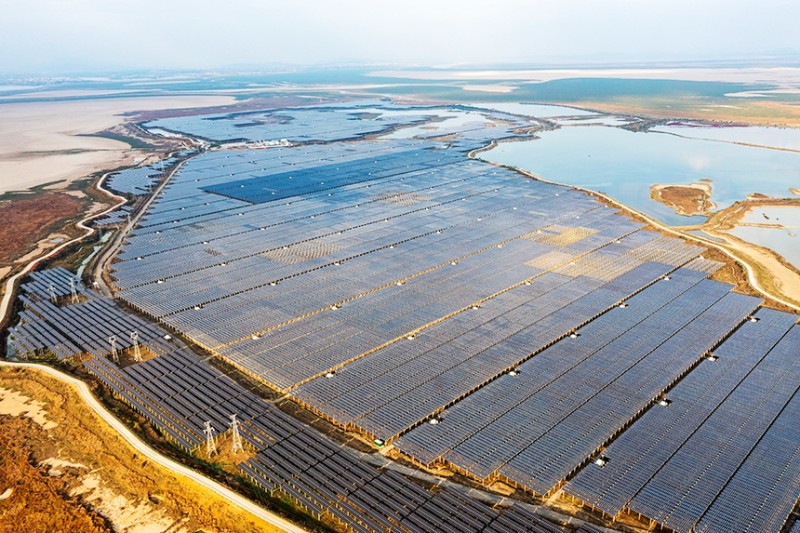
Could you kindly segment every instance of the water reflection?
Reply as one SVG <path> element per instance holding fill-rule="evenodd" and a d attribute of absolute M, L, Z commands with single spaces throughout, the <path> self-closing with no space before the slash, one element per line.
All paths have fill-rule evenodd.
<path fill-rule="evenodd" d="M 490 151 L 481 154 L 484 159 L 526 169 L 546 179 L 602 192 L 631 207 L 670 225 L 686 225 L 702 223 L 707 219 L 702 216 L 682 216 L 650 198 L 650 184 L 687 184 L 710 180 L 712 185 L 712 201 L 721 209 L 747 197 L 750 193 L 760 193 L 775 197 L 790 197 L 789 188 L 800 185 L 800 154 L 721 142 L 680 137 L 663 133 L 637 133 L 613 127 L 581 127 L 577 126 L 542 132 L 540 139 L 522 142 L 503 143 Z"/>

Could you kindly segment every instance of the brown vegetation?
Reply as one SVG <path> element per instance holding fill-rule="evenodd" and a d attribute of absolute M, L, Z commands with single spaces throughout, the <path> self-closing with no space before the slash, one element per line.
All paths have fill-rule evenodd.
<path fill-rule="evenodd" d="M 0 202 L 0 256 L 0 264 L 5 265 L 22 256 L 34 248 L 36 242 L 46 237 L 53 231 L 61 231 L 69 220 L 78 218 L 86 207 L 86 201 L 64 193 L 46 191 L 34 194 L 29 198 L 21 197 L 16 199 Z"/>
<path fill-rule="evenodd" d="M 669 207 L 679 214 L 687 216 L 700 215 L 706 215 L 717 206 L 710 200 L 711 192 L 710 186 L 706 184 L 691 184 L 687 185 L 651 185 L 650 190 L 650 198 Z"/>
<path fill-rule="evenodd" d="M 8 487 L 15 489 L 0 505 L 0 531 L 109 531 L 109 525 L 115 529 L 161 530 L 170 529 L 192 531 L 212 529 L 219 532 L 278 530 L 232 505 L 214 493 L 137 455 L 135 450 L 86 406 L 71 387 L 34 370 L 2 368 L 0 372 L 0 388 L 18 391 L 29 398 L 41 401 L 48 420 L 57 422 L 57 426 L 47 429 L 21 417 L 0 416 L 0 467 L 0 493 Z M 41 463 L 51 459 L 49 467 Z M 11 530 L 3 528 L 13 523 Z"/>
<path fill-rule="evenodd" d="M 37 466 L 30 447 L 31 442 L 47 442 L 47 432 L 30 420 L 18 417 L 2 416 L 0 420 L 0 448 L 3 452 L 0 456 L 0 492 L 12 489 L 11 494 L 0 505 L 0 532 L 74 531 L 89 532 L 107 532 L 112 530 L 98 513 L 81 505 L 77 498 L 69 496 L 71 486 L 75 481 L 75 471 L 59 476 L 51 476 Z"/>

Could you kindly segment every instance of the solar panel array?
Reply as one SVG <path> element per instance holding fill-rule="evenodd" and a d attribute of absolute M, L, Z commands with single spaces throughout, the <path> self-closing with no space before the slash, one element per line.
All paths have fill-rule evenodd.
<path fill-rule="evenodd" d="M 103 227 L 125 223 L 127 223 L 131 213 L 131 206 L 124 205 L 105 216 L 97 218 L 92 221 L 95 226 L 99 227 Z"/>
<path fill-rule="evenodd" d="M 261 150 L 215 150 L 191 159 L 176 173 L 128 237 L 112 268 L 120 297 L 130 305 L 334 423 L 390 445 L 418 463 L 447 467 L 484 482 L 498 480 L 539 495 L 561 488 L 607 514 L 632 510 L 678 531 L 780 530 L 796 503 L 800 487 L 795 361 L 799 355 L 796 316 L 762 309 L 749 321 L 761 301 L 706 278 L 718 265 L 699 256 L 703 249 L 649 231 L 579 191 L 524 178 L 515 172 L 466 159 L 464 153 L 498 136 L 513 135 L 512 127 L 464 128 L 457 139 L 338 142 Z M 205 420 L 223 432 L 230 409 L 239 408 L 245 436 L 259 452 L 240 468 L 264 488 L 288 492 L 315 514 L 331 513 L 358 531 L 405 530 L 516 531 L 537 523 L 520 505 L 499 514 L 448 490 L 435 497 L 396 474 L 359 464 L 351 453 L 261 401 L 191 354 L 162 349 L 156 359 L 121 369 L 97 357 L 87 364 L 109 385 L 185 447 L 197 446 Z M 351 109 L 305 109 L 194 119 L 191 126 L 230 137 L 232 129 L 295 134 L 317 139 L 351 138 L 363 120 Z M 51 305 L 43 298 L 26 313 L 57 325 L 27 335 L 56 346 L 59 339 L 44 339 L 43 330 L 63 333 L 79 305 Z M 75 350 L 103 354 L 68 337 Z M 91 322 L 101 340 L 109 328 Z"/>
<path fill-rule="evenodd" d="M 609 461 L 602 469 L 591 464 L 566 485 L 565 491 L 614 516 L 626 508 L 645 515 L 678 531 L 779 531 L 795 504 L 800 490 L 800 440 L 797 429 L 798 373 L 800 331 L 796 316 L 762 308 L 755 316 L 756 321 L 747 321 L 713 353 L 717 360 L 705 360 L 682 381 L 667 393 L 668 402 L 647 412 L 603 452 Z"/>
<path fill-rule="evenodd" d="M 231 161 L 217 152 L 191 160 L 180 172 L 131 237 L 114 269 L 121 296 L 131 305 L 186 334 L 248 372 L 282 390 L 290 390 L 417 330 L 422 330 L 564 264 L 566 277 L 590 276 L 603 264 L 607 283 L 658 256 L 668 257 L 670 264 L 653 278 L 696 256 L 700 249 L 649 234 L 580 193 L 520 178 L 513 172 L 466 160 L 459 153 L 434 149 L 429 143 L 407 141 L 396 143 L 365 143 L 247 152 Z M 594 306 L 583 299 L 583 313 L 572 318 L 577 326 L 615 301 L 601 290 Z M 309 193 L 292 197 L 292 177 L 313 189 Z M 476 386 L 504 369 L 496 366 L 477 378 Z M 642 245 L 639 257 L 625 246 Z M 389 201 L 414 194 L 414 201 Z M 642 287 L 631 280 L 630 292 Z M 209 191 L 226 192 L 225 200 Z M 509 360 L 513 365 L 529 351 Z"/>
<path fill-rule="evenodd" d="M 446 411 L 438 424 L 422 426 L 397 441 L 398 448 L 426 464 L 438 459 L 482 479 L 497 475 L 542 494 L 547 493 L 592 455 L 608 438 L 649 405 L 657 395 L 684 372 L 715 343 L 756 307 L 758 300 L 729 292 L 729 286 L 709 281 L 700 281 L 702 274 L 689 270 L 673 272 L 670 282 L 660 282 L 630 299 L 625 308 L 616 308 L 580 329 L 577 338 L 568 337 L 551 346 L 514 370 L 514 376 L 506 375 Z M 683 347 L 700 332 L 707 334 L 707 340 L 690 347 Z"/>
<path fill-rule="evenodd" d="M 348 108 L 318 107 L 314 108 L 295 108 L 210 115 L 174 117 L 155 120 L 143 124 L 146 129 L 160 129 L 187 134 L 213 141 L 246 141 L 250 142 L 287 140 L 292 142 L 329 141 L 352 139 L 368 134 L 385 131 L 395 126 L 419 123 L 436 116 L 435 112 L 426 113 L 424 109 L 386 114 L 385 109 L 369 108 L 355 110 Z"/>
<path fill-rule="evenodd" d="M 450 487 L 436 492 L 425 489 L 390 469 L 377 468 L 363 461 L 351 450 L 331 440 L 259 398 L 201 359 L 186 351 L 178 350 L 151 360 L 121 369 L 104 359 L 95 358 L 85 363 L 88 368 L 175 441 L 189 449 L 203 447 L 202 427 L 208 420 L 220 435 L 228 430 L 231 414 L 236 414 L 240 422 L 242 436 L 256 452 L 253 457 L 238 465 L 241 471 L 268 492 L 281 491 L 291 496 L 315 516 L 333 515 L 356 532 L 398 531 L 425 532 L 447 529 L 461 531 L 507 531 L 510 523 L 513 531 L 560 532 L 564 530 L 533 513 L 520 504 L 494 508 L 473 499 Z"/>
<path fill-rule="evenodd" d="M 161 180 L 166 172 L 170 170 L 178 161 L 190 153 L 186 151 L 181 151 L 174 156 L 155 163 L 142 166 L 129 168 L 110 174 L 105 181 L 105 185 L 112 190 L 122 193 L 134 195 L 141 195 L 148 194 L 153 186 Z"/>
<path fill-rule="evenodd" d="M 269 492 L 280 491 L 290 495 L 315 516 L 333 515 L 355 532 L 399 531 L 424 532 L 443 530 L 502 532 L 511 531 L 560 532 L 565 531 L 519 504 L 506 503 L 496 507 L 477 501 L 456 488 L 425 489 L 391 469 L 375 467 L 363 461 L 356 453 L 296 420 L 262 399 L 189 350 L 161 340 L 157 357 L 122 367 L 108 359 L 84 335 L 105 335 L 124 322 L 125 327 L 141 326 L 140 319 L 123 311 L 113 302 L 81 288 L 81 293 L 88 301 L 59 307 L 42 300 L 42 286 L 57 285 L 63 292 L 65 281 L 73 275 L 64 269 L 36 272 L 24 287 L 29 308 L 39 314 L 41 331 L 72 331 L 78 319 L 84 324 L 71 337 L 75 344 L 74 355 L 92 353 L 83 362 L 85 367 L 177 444 L 188 450 L 201 448 L 205 440 L 203 429 L 208 421 L 219 435 L 229 431 L 230 415 L 236 414 L 241 424 L 241 435 L 255 451 L 254 457 L 239 465 L 242 472 Z M 164 333 L 160 328 L 150 326 L 157 336 Z"/>
<path fill-rule="evenodd" d="M 118 350 L 124 350 L 133 346 L 130 334 L 135 331 L 141 344 L 157 354 L 172 349 L 164 340 L 166 331 L 134 315 L 126 313 L 113 302 L 90 290 L 85 289 L 72 273 L 61 267 L 32 273 L 28 282 L 23 284 L 20 299 L 26 308 L 19 313 L 20 321 L 10 332 L 17 350 L 26 357 L 51 352 L 62 360 L 82 354 L 93 354 L 102 358 L 112 352 L 109 337 L 115 336 Z M 74 285 L 78 301 L 73 303 L 70 279 Z"/>

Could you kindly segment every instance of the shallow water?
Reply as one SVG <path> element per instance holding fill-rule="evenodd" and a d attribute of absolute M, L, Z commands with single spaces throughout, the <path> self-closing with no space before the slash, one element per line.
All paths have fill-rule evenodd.
<path fill-rule="evenodd" d="M 796 228 L 800 228 L 800 207 L 784 206 L 786 207 L 776 206 L 771 207 L 760 207 L 752 209 L 743 217 L 742 222 L 752 224 L 779 224 L 785 226 L 791 226 Z"/>
<path fill-rule="evenodd" d="M 800 128 L 754 127 L 727 127 L 687 126 L 658 126 L 650 131 L 669 133 L 699 139 L 717 140 L 727 142 L 742 143 L 773 147 L 780 149 L 800 150 Z"/>
<path fill-rule="evenodd" d="M 433 122 L 418 126 L 405 127 L 386 135 L 382 136 L 383 139 L 409 139 L 416 136 L 425 137 L 443 135 L 460 130 L 473 125 L 477 128 L 486 124 L 489 120 L 483 115 L 477 112 L 470 112 L 451 110 L 437 109 L 435 110 L 425 110 L 426 114 L 435 115 L 443 119 L 441 122 Z"/>

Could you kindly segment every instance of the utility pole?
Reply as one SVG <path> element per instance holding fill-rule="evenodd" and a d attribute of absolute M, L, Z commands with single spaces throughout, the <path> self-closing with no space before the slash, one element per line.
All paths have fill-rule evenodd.
<path fill-rule="evenodd" d="M 114 362 L 119 363 L 119 357 L 116 344 L 117 342 L 117 338 L 115 335 L 111 335 L 108 339 L 111 346 L 111 358 Z"/>
<path fill-rule="evenodd" d="M 210 420 L 205 423 L 204 431 L 203 431 L 206 436 L 206 453 L 209 458 L 212 454 L 217 454 L 216 442 L 215 441 L 214 435 L 216 431 L 211 425 Z"/>
<path fill-rule="evenodd" d="M 71 302 L 74 304 L 78 303 L 79 300 L 76 288 L 76 282 L 74 278 L 70 278 L 69 281 L 71 296 Z"/>
<path fill-rule="evenodd" d="M 240 452 L 243 451 L 243 447 L 240 433 L 239 432 L 239 424 L 236 417 L 236 414 L 231 414 L 230 417 L 231 421 L 230 425 L 232 433 L 232 445 L 231 449 L 232 453 Z"/>
<path fill-rule="evenodd" d="M 135 362 L 141 362 L 142 360 L 141 352 L 140 347 L 138 340 L 139 335 L 137 331 L 132 331 L 130 334 L 130 338 L 132 343 L 133 349 L 133 358 Z"/>

